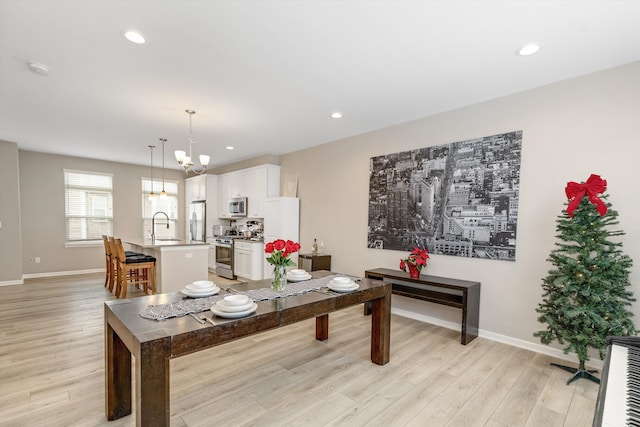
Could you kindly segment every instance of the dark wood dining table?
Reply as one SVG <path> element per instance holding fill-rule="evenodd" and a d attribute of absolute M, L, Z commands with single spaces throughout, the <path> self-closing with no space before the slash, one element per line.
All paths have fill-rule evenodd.
<path fill-rule="evenodd" d="M 298 295 L 258 302 L 255 313 L 239 319 L 225 319 L 213 316 L 210 310 L 204 314 L 216 324 L 200 324 L 188 315 L 162 320 L 153 320 L 141 317 L 139 312 L 148 305 L 167 304 L 186 298 L 180 293 L 168 293 L 123 300 L 107 301 L 104 306 L 105 344 L 105 411 L 108 420 L 115 420 L 132 413 L 132 387 L 135 386 L 136 424 L 140 426 L 169 426 L 170 416 L 170 359 L 185 355 L 268 330 L 285 326 L 308 319 L 315 318 L 315 339 L 322 341 L 329 339 L 329 313 L 367 302 L 371 302 L 371 361 L 382 366 L 389 362 L 390 344 L 391 284 L 379 280 L 361 279 L 358 290 L 348 293 L 332 294 L 313 291 Z M 232 285 L 233 290 L 242 292 L 271 286 L 269 279 Z M 135 382 L 132 378 L 131 355 L 135 357 Z M 328 271 L 313 271 L 313 277 L 330 275 Z"/>

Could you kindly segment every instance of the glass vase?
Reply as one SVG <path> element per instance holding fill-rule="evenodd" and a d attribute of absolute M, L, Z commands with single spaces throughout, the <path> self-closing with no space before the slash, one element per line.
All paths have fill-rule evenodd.
<path fill-rule="evenodd" d="M 277 292 L 281 292 L 285 290 L 287 282 L 286 271 L 284 266 L 275 265 L 273 271 L 271 283 L 271 288 Z"/>

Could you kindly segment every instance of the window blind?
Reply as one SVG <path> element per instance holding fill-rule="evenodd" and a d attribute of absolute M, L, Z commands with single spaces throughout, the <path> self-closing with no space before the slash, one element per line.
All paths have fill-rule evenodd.
<path fill-rule="evenodd" d="M 156 215 L 156 227 L 155 234 L 156 238 L 170 238 L 174 239 L 178 237 L 177 227 L 178 223 L 178 182 L 164 180 L 164 189 L 167 194 L 167 198 L 163 200 L 160 196 L 163 186 L 162 180 L 153 180 L 153 184 L 150 178 L 142 178 L 142 223 L 143 237 L 150 237 L 154 230 L 152 222 L 153 215 L 158 212 L 165 212 L 169 218 L 169 228 L 167 228 L 167 218 L 163 215 Z M 152 185 L 155 196 L 151 201 L 148 197 L 151 191 Z"/>
<path fill-rule="evenodd" d="M 80 171 L 64 170 L 65 196 L 66 238 L 67 242 L 77 242 L 97 240 L 101 241 L 101 235 L 113 235 L 113 210 L 112 175 L 108 174 Z"/>

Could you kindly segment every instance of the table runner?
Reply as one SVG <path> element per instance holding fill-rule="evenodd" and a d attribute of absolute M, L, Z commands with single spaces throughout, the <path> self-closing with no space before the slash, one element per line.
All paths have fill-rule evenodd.
<path fill-rule="evenodd" d="M 193 313 L 198 313 L 209 310 L 217 301 L 222 299 L 230 294 L 218 295 L 200 298 L 186 298 L 180 301 L 168 304 L 150 305 L 140 310 L 140 316 L 149 319 L 156 320 L 160 320 L 187 315 Z M 242 294 L 247 296 L 256 302 L 276 299 L 306 293 L 326 286 L 334 278 L 340 276 L 350 277 L 353 281 L 359 281 L 360 277 L 354 277 L 336 274 L 333 274 L 325 277 L 312 279 L 300 282 L 288 283 L 286 289 L 280 293 L 269 288 L 264 288 L 245 291 L 235 291 L 236 294 Z"/>

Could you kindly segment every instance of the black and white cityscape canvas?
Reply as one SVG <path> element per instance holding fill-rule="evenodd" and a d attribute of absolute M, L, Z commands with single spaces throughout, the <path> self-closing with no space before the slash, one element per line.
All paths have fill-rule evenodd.
<path fill-rule="evenodd" d="M 522 130 L 507 133 L 374 157 L 370 161 L 370 170 L 368 226 L 368 247 L 377 249 L 410 250 L 415 246 L 428 249 L 430 253 L 511 261 L 515 260 L 522 138 Z"/>

